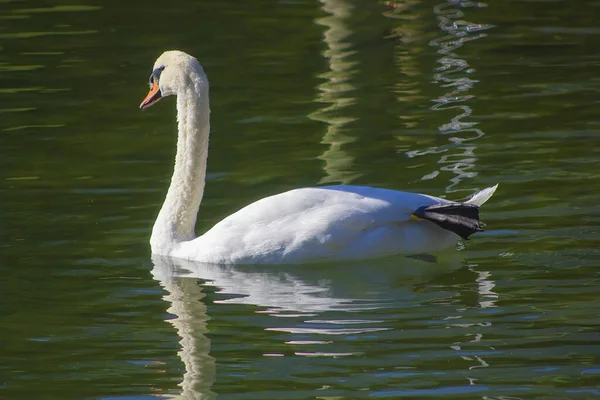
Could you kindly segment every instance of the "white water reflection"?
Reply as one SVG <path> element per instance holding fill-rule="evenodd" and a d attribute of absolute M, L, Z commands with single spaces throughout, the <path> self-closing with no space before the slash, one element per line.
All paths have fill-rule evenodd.
<path fill-rule="evenodd" d="M 254 307 L 254 314 L 270 316 L 269 320 L 259 319 L 255 321 L 263 324 L 263 330 L 290 334 L 283 340 L 288 344 L 308 348 L 312 351 L 294 351 L 295 355 L 339 355 L 353 352 L 328 350 L 329 345 L 339 349 L 335 336 L 342 340 L 351 335 L 358 335 L 384 331 L 392 329 L 387 319 L 374 316 L 382 310 L 396 308 L 399 302 L 411 302 L 415 297 L 412 284 L 417 284 L 430 277 L 451 271 L 461 266 L 460 258 L 449 255 L 445 261 L 436 263 L 400 257 L 362 263 L 320 265 L 244 266 L 224 266 L 154 256 L 152 274 L 170 294 L 164 299 L 172 304 L 168 311 L 178 317 L 170 322 L 175 326 L 181 339 L 182 350 L 180 354 L 188 372 L 184 377 L 181 386 L 188 391 L 195 390 L 208 396 L 209 383 L 214 380 L 214 359 L 208 355 L 210 342 L 204 335 L 206 331 L 206 308 L 200 300 L 204 297 L 199 281 L 206 285 L 214 286 L 222 299 L 214 300 L 215 305 L 241 304 Z M 200 387 L 187 381 L 201 379 L 204 384 Z M 317 350 L 314 345 L 325 348 Z"/>
<path fill-rule="evenodd" d="M 347 359 L 345 366 L 364 363 L 364 357 L 380 351 L 374 344 L 384 342 L 398 351 L 380 359 L 381 367 L 386 371 L 411 370 L 420 357 L 411 348 L 411 342 L 419 348 L 438 347 L 437 359 L 444 360 L 455 355 L 470 363 L 464 371 L 473 371 L 490 366 L 486 356 L 492 350 L 483 339 L 485 332 L 492 328 L 487 316 L 477 311 L 492 306 L 497 297 L 489 273 L 477 272 L 474 265 L 465 265 L 459 254 L 454 252 L 436 263 L 402 257 L 367 262 L 346 264 L 257 266 L 250 265 L 230 266 L 198 263 L 184 260 L 154 257 L 152 275 L 168 293 L 164 298 L 169 304 L 168 312 L 177 317 L 169 320 L 181 338 L 179 355 L 185 367 L 180 385 L 182 393 L 175 398 L 213 399 L 217 363 L 226 370 L 231 361 L 221 355 L 217 361 L 211 355 L 211 342 L 207 337 L 207 320 L 218 319 L 218 325 L 236 326 L 241 317 L 250 331 L 264 331 L 258 344 L 246 343 L 233 337 L 221 337 L 217 354 L 228 354 L 223 346 L 262 352 L 262 356 L 246 358 L 247 368 L 261 368 L 263 358 L 280 359 L 288 374 L 293 375 L 295 366 L 301 370 L 318 366 L 311 359 Z M 448 354 L 444 350 L 444 338 L 458 337 L 465 339 L 448 342 Z M 478 375 L 466 376 L 472 386 L 476 384 Z M 210 298 L 206 301 L 204 287 L 209 287 Z M 468 299 L 477 292 L 477 305 Z M 295 360 L 292 365 L 289 357 L 299 357 L 305 361 Z M 244 331 L 235 331 L 232 335 L 243 335 Z M 370 379 L 382 379 L 375 374 Z M 238 360 L 230 368 L 237 368 Z"/>
<path fill-rule="evenodd" d="M 272 266 L 268 265 L 218 265 L 154 256 L 153 276 L 163 283 L 169 283 L 171 279 L 192 278 L 201 279 L 218 288 L 217 293 L 230 294 L 229 298 L 215 301 L 216 304 L 241 304 L 257 306 L 256 312 L 280 318 L 301 316 L 308 317 L 331 311 L 350 313 L 382 308 L 386 306 L 387 301 L 380 291 L 374 291 L 373 286 L 379 286 L 388 279 L 405 279 L 409 281 L 434 275 L 460 267 L 460 256 L 456 254 L 447 254 L 443 261 L 433 262 L 404 257 L 393 257 L 380 260 L 372 260 L 363 262 L 322 264 Z M 359 320 L 345 319 L 345 324 L 359 323 Z M 396 299 L 399 292 L 395 290 L 389 299 Z"/>
<path fill-rule="evenodd" d="M 433 77 L 435 83 L 448 92 L 435 99 L 431 110 L 436 111 L 452 110 L 459 113 L 438 128 L 439 132 L 448 136 L 449 145 L 430 149 L 422 153 L 432 152 L 441 154 L 438 161 L 439 169 L 423 177 L 428 180 L 435 177 L 441 172 L 448 172 L 454 175 L 449 179 L 450 183 L 446 188 L 446 192 L 469 191 L 475 192 L 477 188 L 461 187 L 461 183 L 476 176 L 477 148 L 475 141 L 486 134 L 471 119 L 473 111 L 469 103 L 474 97 L 469 91 L 479 82 L 475 78 L 476 70 L 455 52 L 468 42 L 486 37 L 484 31 L 493 27 L 463 20 L 464 14 L 463 9 L 474 7 L 486 7 L 485 3 L 460 0 L 450 0 L 433 7 L 444 36 L 430 41 L 430 45 L 436 48 L 440 57 Z M 494 349 L 486 346 L 485 350 L 469 350 L 476 346 L 481 346 L 485 331 L 491 329 L 492 321 L 478 321 L 470 323 L 460 322 L 454 325 L 468 329 L 466 337 L 472 339 L 455 343 L 450 347 L 458 352 L 462 359 L 471 363 L 467 370 L 471 371 L 490 366 L 482 354 Z M 478 297 L 477 302 L 481 309 L 494 307 L 498 295 L 492 290 L 496 284 L 491 278 L 491 272 L 476 270 L 477 265 L 471 265 L 470 270 L 477 275 L 476 281 Z M 478 385 L 478 380 L 473 376 L 466 376 L 470 386 Z M 459 309 L 459 318 L 466 309 Z"/>
<path fill-rule="evenodd" d="M 496 350 L 492 347 L 485 344 L 484 337 L 485 332 L 488 332 L 493 329 L 492 322 L 478 319 L 472 320 L 472 308 L 462 307 L 456 310 L 456 314 L 446 317 L 449 328 L 458 328 L 466 330 L 465 336 L 465 340 L 456 341 L 450 345 L 450 348 L 456 352 L 461 359 L 469 362 L 468 371 L 491 367 L 484 357 L 484 355 Z M 476 275 L 475 279 L 477 296 L 477 308 L 481 310 L 496 307 L 496 302 L 498 298 L 498 294 L 492 290 L 496 285 L 489 271 L 480 271 L 476 269 L 477 264 L 472 264 L 468 266 L 470 271 Z M 475 376 L 466 376 L 469 386 L 479 385 L 478 380 Z"/>
<path fill-rule="evenodd" d="M 171 260 L 156 256 L 153 259 L 154 267 L 152 271 L 153 276 L 168 293 L 162 298 L 170 304 L 167 311 L 176 317 L 168 320 L 175 328 L 181 339 L 180 343 L 181 348 L 178 354 L 184 364 L 185 370 L 180 385 L 181 395 L 168 398 L 181 399 L 211 400 L 216 398 L 216 394 L 210 390 L 215 380 L 216 368 L 215 359 L 209 355 L 210 347 L 210 340 L 206 337 L 208 316 L 206 305 L 201 301 L 205 296 L 201 287 L 196 280 L 179 278 L 177 272 L 177 265 Z"/>
<path fill-rule="evenodd" d="M 469 92 L 478 82 L 475 78 L 477 72 L 466 60 L 458 55 L 457 51 L 468 42 L 486 37 L 485 31 L 493 26 L 474 23 L 462 19 L 464 15 L 463 9 L 471 7 L 485 7 L 484 3 L 479 2 L 450 0 L 434 6 L 434 12 L 439 22 L 438 26 L 443 31 L 443 36 L 430 41 L 430 46 L 435 47 L 439 55 L 438 64 L 433 75 L 433 81 L 446 92 L 432 101 L 436 103 L 430 109 L 434 111 L 445 111 L 452 110 L 458 113 L 448 122 L 441 125 L 438 129 L 440 133 L 450 136 L 447 145 L 437 146 L 422 150 L 407 151 L 407 155 L 411 158 L 428 154 L 442 154 L 437 162 L 438 168 L 425 176 L 421 179 L 434 179 L 442 172 L 448 172 L 452 174 L 445 192 L 468 191 L 475 192 L 476 188 L 462 188 L 458 186 L 465 180 L 477 176 L 476 165 L 477 157 L 475 153 L 477 147 L 474 142 L 485 134 L 478 126 L 476 122 L 468 120 L 474 114 L 469 102 L 474 96 Z"/>
<path fill-rule="evenodd" d="M 472 120 L 473 112 L 471 105 L 474 99 L 471 90 L 478 82 L 475 68 L 459 55 L 459 51 L 468 42 L 483 38 L 492 26 L 465 21 L 465 9 L 486 6 L 485 3 L 460 0 L 449 0 L 433 7 L 442 36 L 430 41 L 429 45 L 435 48 L 439 56 L 432 80 L 442 89 L 443 94 L 433 100 L 432 111 L 455 112 L 454 116 L 447 122 L 438 127 L 440 133 L 448 136 L 448 143 L 423 149 L 407 151 L 406 154 L 411 158 L 434 154 L 439 156 L 435 169 L 421 178 L 425 180 L 445 177 L 447 172 L 451 174 L 445 191 L 448 193 L 460 191 L 474 192 L 478 189 L 464 183 L 468 180 L 477 176 L 476 163 L 477 140 L 484 136 L 484 131 Z M 490 367 L 483 354 L 493 349 L 486 347 L 483 351 L 471 349 L 483 345 L 484 332 L 492 328 L 492 321 L 471 320 L 472 307 L 457 308 L 456 313 L 445 317 L 449 328 L 464 329 L 466 339 L 454 342 L 449 346 L 462 359 L 470 363 L 468 371 Z M 469 265 L 469 270 L 476 276 L 475 281 L 477 292 L 477 306 L 482 310 L 496 307 L 497 293 L 493 290 L 496 285 L 490 272 L 477 270 L 477 265 Z M 408 87 L 401 87 L 401 93 L 419 94 L 415 90 Z M 477 385 L 477 379 L 472 376 L 466 376 L 469 386 Z M 412 37 L 405 33 L 406 28 L 401 27 L 401 37 Z M 408 8 L 402 12 L 404 16 L 407 12 Z"/>

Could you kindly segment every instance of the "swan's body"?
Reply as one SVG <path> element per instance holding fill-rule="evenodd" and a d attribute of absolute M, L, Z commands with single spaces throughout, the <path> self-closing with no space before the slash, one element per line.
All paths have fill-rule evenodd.
<path fill-rule="evenodd" d="M 367 259 L 393 255 L 435 252 L 453 245 L 459 240 L 457 233 L 465 237 L 479 229 L 478 216 L 471 217 L 472 213 L 494 193 L 496 186 L 481 191 L 464 204 L 425 195 L 369 187 L 337 186 L 298 189 L 265 198 L 253 203 L 224 219 L 203 235 L 196 238 L 194 232 L 196 217 L 204 191 L 209 131 L 209 117 L 208 82 L 203 70 L 195 58 L 178 51 L 169 51 L 160 56 L 155 65 L 151 80 L 151 90 L 140 106 L 143 110 L 166 95 L 177 95 L 179 131 L 175 167 L 169 190 L 153 229 L 150 242 L 153 253 L 185 259 L 219 264 L 298 263 Z M 427 206 L 447 205 L 453 209 L 440 217 L 430 217 Z M 470 216 L 463 216 L 465 209 Z"/>

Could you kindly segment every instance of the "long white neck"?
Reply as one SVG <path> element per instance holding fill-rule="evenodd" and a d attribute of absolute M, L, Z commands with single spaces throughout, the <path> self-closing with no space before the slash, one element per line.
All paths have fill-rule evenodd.
<path fill-rule="evenodd" d="M 208 94 L 208 84 L 199 81 L 189 85 L 177 97 L 178 138 L 175 165 L 170 185 L 165 200 L 154 225 L 150 241 L 153 254 L 166 254 L 178 243 L 191 240 L 196 236 L 194 231 L 198 210 L 202 199 L 205 183 L 210 125 L 209 118 L 210 112 Z"/>

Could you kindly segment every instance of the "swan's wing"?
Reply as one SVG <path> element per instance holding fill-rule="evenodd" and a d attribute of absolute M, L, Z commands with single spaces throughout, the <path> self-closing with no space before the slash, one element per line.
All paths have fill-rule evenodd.
<path fill-rule="evenodd" d="M 377 257 L 399 253 L 435 251 L 447 246 L 457 239 L 455 235 L 447 232 L 431 223 L 410 221 L 410 216 L 419 207 L 448 202 L 442 199 L 419 194 L 365 187 L 345 186 L 298 189 L 262 199 L 242 209 L 221 221 L 205 234 L 191 242 L 183 244 L 182 255 L 186 258 L 198 259 L 218 263 L 292 263 Z"/>

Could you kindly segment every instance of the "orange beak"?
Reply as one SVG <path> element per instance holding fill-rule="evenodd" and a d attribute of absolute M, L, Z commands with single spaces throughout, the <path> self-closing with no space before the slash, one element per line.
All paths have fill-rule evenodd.
<path fill-rule="evenodd" d="M 157 79 L 153 77 L 153 83 L 151 88 L 148 94 L 144 99 L 140 105 L 140 109 L 143 110 L 147 109 L 149 107 L 157 102 L 162 98 L 159 85 Z"/>

